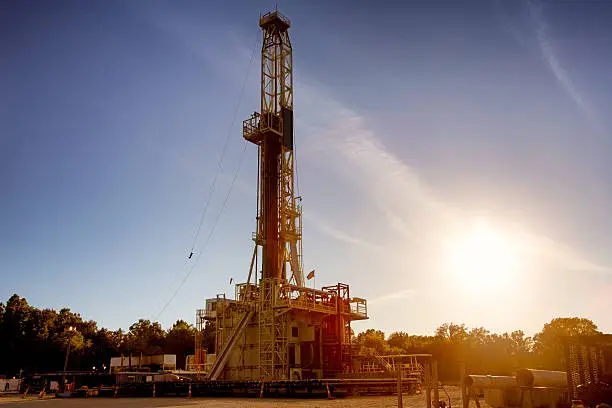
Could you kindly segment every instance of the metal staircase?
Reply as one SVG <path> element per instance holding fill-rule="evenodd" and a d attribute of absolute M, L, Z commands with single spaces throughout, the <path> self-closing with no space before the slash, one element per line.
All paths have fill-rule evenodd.
<path fill-rule="evenodd" d="M 384 370 L 391 374 L 395 371 L 394 367 L 383 357 L 385 356 L 377 355 L 376 354 L 376 358 L 378 362 Z"/>
<path fill-rule="evenodd" d="M 251 309 L 246 311 L 226 341 L 222 349 L 217 355 L 216 360 L 211 369 L 208 376 L 208 379 L 213 380 L 217 380 L 223 371 L 228 360 L 231 352 L 238 339 L 255 313 L 255 310 Z"/>

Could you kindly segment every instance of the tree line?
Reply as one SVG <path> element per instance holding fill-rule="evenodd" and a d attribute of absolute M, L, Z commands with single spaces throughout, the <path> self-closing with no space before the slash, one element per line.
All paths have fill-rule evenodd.
<path fill-rule="evenodd" d="M 194 353 L 196 328 L 182 320 L 177 320 L 168 330 L 164 330 L 159 323 L 142 319 L 131 325 L 127 331 L 99 328 L 95 321 L 84 321 L 80 315 L 65 308 L 58 311 L 50 309 L 39 309 L 28 304 L 27 299 L 14 295 L 4 304 L 0 302 L 0 374 L 12 376 L 21 373 L 36 373 L 62 371 L 67 347 L 70 342 L 69 370 L 101 370 L 108 367 L 111 357 L 131 354 L 175 354 L 177 358 L 177 368 L 184 368 L 186 355 Z M 521 330 L 500 334 L 492 333 L 484 328 L 469 328 L 462 324 L 448 323 L 441 325 L 432 336 L 412 335 L 406 332 L 394 332 L 387 336 L 381 330 L 369 329 L 354 336 L 353 341 L 362 354 L 400 354 L 423 353 L 433 354 L 438 361 L 440 379 L 458 378 L 458 362 L 465 362 L 470 372 L 488 374 L 508 374 L 521 367 L 561 370 L 565 367 L 563 347 L 560 340 L 562 336 L 598 334 L 597 326 L 587 318 L 557 318 L 544 325 L 542 331 L 529 338 Z M 214 350 L 214 328 L 208 324 L 204 334 L 204 347 Z"/>
<path fill-rule="evenodd" d="M 565 370 L 565 351 L 561 339 L 566 336 L 602 334 L 591 320 L 585 318 L 571 317 L 569 318 L 556 318 L 545 324 L 542 330 L 532 337 L 528 336 L 521 330 L 501 334 L 493 333 L 482 327 L 470 328 L 463 324 L 446 323 L 438 327 L 432 336 L 411 335 L 405 332 L 395 332 L 387 336 L 381 330 L 369 329 L 357 335 L 355 341 L 361 353 L 383 355 L 424 353 L 433 355 L 437 359 L 440 380 L 459 379 L 459 363 L 465 363 L 468 373 L 498 375 L 509 375 L 519 368 L 528 368 L 552 370 Z"/>
<path fill-rule="evenodd" d="M 177 354 L 177 368 L 184 368 L 186 355 L 195 353 L 195 327 L 182 320 L 177 320 L 169 330 L 164 330 L 159 323 L 141 319 L 130 326 L 127 332 L 121 329 L 113 331 L 99 327 L 95 321 L 84 321 L 80 315 L 65 308 L 58 311 L 50 309 L 39 309 L 28 304 L 27 300 L 15 294 L 4 304 L 0 302 L 0 374 L 15 376 L 21 373 L 38 373 L 62 371 L 67 348 L 70 342 L 70 352 L 67 370 L 72 371 L 78 370 L 97 371 L 108 369 L 111 357 L 131 354 Z M 210 328 L 206 331 L 205 346 L 211 347 L 214 344 Z"/>

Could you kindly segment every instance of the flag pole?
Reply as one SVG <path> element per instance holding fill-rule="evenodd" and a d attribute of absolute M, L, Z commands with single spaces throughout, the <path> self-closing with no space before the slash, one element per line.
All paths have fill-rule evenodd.
<path fill-rule="evenodd" d="M 312 270 L 311 272 L 306 275 L 306 280 L 310 280 L 313 279 L 313 289 L 316 289 L 316 275 L 315 270 Z"/>

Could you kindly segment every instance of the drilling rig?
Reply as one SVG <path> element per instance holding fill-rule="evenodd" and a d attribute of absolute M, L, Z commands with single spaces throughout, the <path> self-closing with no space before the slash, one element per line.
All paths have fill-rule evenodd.
<path fill-rule="evenodd" d="M 247 282 L 236 284 L 233 300 L 222 294 L 206 301 L 206 308 L 196 312 L 196 323 L 199 330 L 203 329 L 206 322 L 214 324 L 215 332 L 214 360 L 204 369 L 208 380 L 249 380 L 280 381 L 335 377 L 351 371 L 351 321 L 368 319 L 366 299 L 350 297 L 349 285 L 341 283 L 319 289 L 306 287 L 303 272 L 301 239 L 302 235 L 302 214 L 301 199 L 294 194 L 293 69 L 292 48 L 288 32 L 291 22 L 276 10 L 261 16 L 259 22 L 263 35 L 261 55 L 261 109 L 243 122 L 243 138 L 258 147 L 257 203 L 256 230 L 253 234 L 254 246 Z M 200 344 L 196 338 L 196 363 L 205 366 L 206 354 L 202 349 L 200 335 Z"/>

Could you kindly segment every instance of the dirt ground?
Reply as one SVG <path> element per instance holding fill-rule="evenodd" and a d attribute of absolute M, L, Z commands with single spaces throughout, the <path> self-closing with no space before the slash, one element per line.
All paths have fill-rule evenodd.
<path fill-rule="evenodd" d="M 46 398 L 42 400 L 34 397 L 23 400 L 17 397 L 0 397 L 0 404 L 1 408 L 29 406 L 35 404 L 42 404 L 45 408 L 64 407 L 124 407 L 128 408 L 161 407 L 169 408 L 180 407 L 234 407 L 239 406 L 240 408 L 253 407 L 346 407 L 363 408 L 386 407 L 397 407 L 397 396 L 372 396 L 340 398 L 335 400 L 319 399 L 271 399 L 235 398 L 194 398 L 190 399 L 182 398 L 120 398 L 116 399 L 104 398 L 94 398 L 84 399 L 80 398 L 64 399 Z M 461 408 L 461 395 L 458 387 L 444 387 L 449 395 L 440 389 L 440 399 L 449 402 L 449 396 L 452 407 Z M 424 394 L 416 395 L 403 395 L 403 407 L 408 408 L 426 408 Z M 485 404 L 481 405 L 485 408 Z"/>

